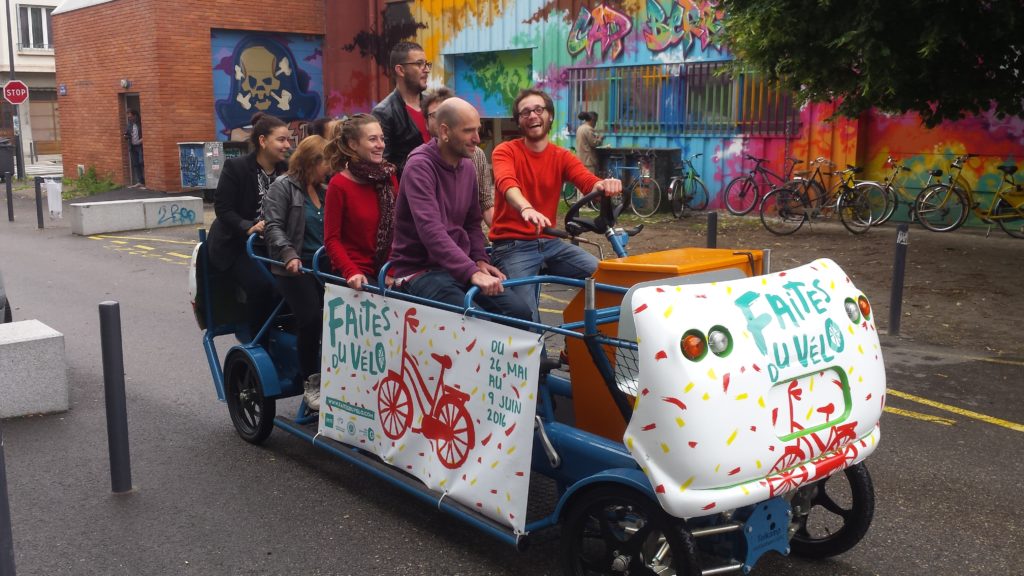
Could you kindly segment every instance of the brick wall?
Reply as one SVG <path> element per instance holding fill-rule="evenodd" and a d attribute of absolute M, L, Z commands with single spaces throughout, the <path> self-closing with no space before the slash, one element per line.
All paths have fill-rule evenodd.
<path fill-rule="evenodd" d="M 215 138 L 210 42 L 211 28 L 322 35 L 324 31 L 324 0 L 292 0 L 284 4 L 269 0 L 250 0 L 244 3 L 228 0 L 119 0 L 53 16 L 57 83 L 67 86 L 67 95 L 59 98 L 65 176 L 76 177 L 76 165 L 94 166 L 100 174 L 111 174 L 116 182 L 128 182 L 126 146 L 121 136 L 124 124 L 119 104 L 120 94 L 138 93 L 144 130 L 146 183 L 151 189 L 180 191 L 177 143 L 185 141 L 207 141 Z M 120 79 L 130 79 L 133 85 L 126 90 L 120 86 Z"/>

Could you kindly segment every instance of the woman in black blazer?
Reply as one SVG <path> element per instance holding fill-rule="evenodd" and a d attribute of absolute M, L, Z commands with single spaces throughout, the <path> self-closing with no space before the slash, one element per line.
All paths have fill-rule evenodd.
<path fill-rule="evenodd" d="M 246 240 L 253 232 L 262 235 L 265 225 L 261 210 L 262 199 L 273 181 L 287 170 L 286 156 L 291 147 L 290 130 L 284 122 L 274 116 L 257 113 L 253 118 L 253 128 L 250 141 L 254 151 L 243 157 L 228 159 L 225 163 L 216 189 L 214 202 L 216 218 L 211 226 L 207 241 L 210 263 L 217 269 L 227 273 L 244 290 L 246 297 L 246 313 L 252 337 L 273 310 L 274 285 L 269 275 L 244 253 Z"/>

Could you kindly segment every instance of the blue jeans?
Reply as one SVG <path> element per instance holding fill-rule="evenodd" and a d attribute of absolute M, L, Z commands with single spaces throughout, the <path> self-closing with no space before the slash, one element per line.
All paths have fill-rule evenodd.
<path fill-rule="evenodd" d="M 417 276 L 405 284 L 401 290 L 413 295 L 450 304 L 463 308 L 466 293 L 470 287 L 459 282 L 455 279 L 445 270 L 432 270 Z M 531 311 L 529 306 L 516 294 L 508 289 L 501 293 L 490 297 L 479 292 L 475 298 L 475 302 L 486 311 L 525 320 L 531 320 Z"/>
<path fill-rule="evenodd" d="M 493 243 L 492 252 L 492 261 L 498 267 L 511 279 L 540 275 L 542 271 L 547 274 L 579 279 L 584 279 L 593 275 L 597 268 L 598 262 L 597 258 L 578 246 L 556 239 L 541 238 L 534 240 L 500 240 Z M 539 322 L 539 304 L 540 284 L 533 284 L 514 287 L 510 289 L 519 295 L 525 302 L 529 303 L 534 321 Z"/>

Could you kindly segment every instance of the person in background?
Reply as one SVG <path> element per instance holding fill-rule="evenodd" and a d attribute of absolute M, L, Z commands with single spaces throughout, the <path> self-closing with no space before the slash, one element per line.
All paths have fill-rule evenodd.
<path fill-rule="evenodd" d="M 375 283 L 379 271 L 389 258 L 394 234 L 394 216 L 398 183 L 395 166 L 384 160 L 385 142 L 381 126 L 376 117 L 366 114 L 355 114 L 340 123 L 326 151 L 330 169 L 337 172 L 331 179 L 327 189 L 325 220 L 325 249 L 335 270 L 345 278 L 349 287 L 358 291 L 367 283 Z"/>
<path fill-rule="evenodd" d="M 287 125 L 276 117 L 262 113 L 253 115 L 250 141 L 253 149 L 248 155 L 225 160 L 216 191 L 214 203 L 216 218 L 212 224 L 207 239 L 209 259 L 214 268 L 227 273 L 245 292 L 246 314 L 252 337 L 273 310 L 274 284 L 260 264 L 247 257 L 245 248 L 248 237 L 254 233 L 263 234 L 265 225 L 261 207 L 263 198 L 274 180 L 287 170 L 286 157 L 291 147 L 291 132 Z M 261 242 L 256 247 L 262 251 Z"/>
<path fill-rule="evenodd" d="M 621 193 L 622 185 L 618 179 L 600 179 L 589 170 L 571 152 L 550 142 L 548 138 L 554 118 L 554 104 L 547 92 L 532 88 L 521 91 L 512 104 L 512 112 L 524 137 L 499 144 L 492 153 L 496 192 L 494 224 L 490 232 L 493 262 L 511 279 L 538 275 L 543 268 L 550 274 L 579 279 L 590 277 L 597 268 L 597 258 L 580 247 L 541 233 L 542 228 L 551 226 L 557 215 L 557 209 L 563 183 L 567 181 L 586 193 L 596 190 L 612 195 Z M 534 321 L 539 321 L 539 283 L 511 288 L 531 305 Z"/>
<path fill-rule="evenodd" d="M 494 185 L 493 176 L 486 152 L 480 147 L 476 145 L 472 160 L 476 170 L 479 196 L 483 219 L 489 229 L 492 224 L 494 205 Z M 451 89 L 443 86 L 436 89 L 426 91 L 423 96 L 423 109 L 426 114 L 428 131 L 432 137 L 437 137 L 436 109 L 446 100 L 455 96 Z"/>
<path fill-rule="evenodd" d="M 595 130 L 599 115 L 595 112 L 588 112 L 584 111 L 578 115 L 578 119 L 582 121 L 576 132 L 575 143 L 575 147 L 577 156 L 588 171 L 594 174 L 598 173 L 598 161 L 595 148 L 601 144 L 603 136 L 599 135 Z"/>
<path fill-rule="evenodd" d="M 392 252 L 393 272 L 400 289 L 408 293 L 462 307 L 465 295 L 472 285 L 481 288 L 476 302 L 487 311 L 526 320 L 530 318 L 530 307 L 511 291 L 505 291 L 502 282 L 506 276 L 490 263 L 485 247 L 475 170 L 470 159 L 479 140 L 480 118 L 472 104 L 452 97 L 437 108 L 438 137 L 411 152 L 401 184 L 395 216 L 395 235 Z"/>
<path fill-rule="evenodd" d="M 263 199 L 263 212 L 266 222 L 264 235 L 270 258 L 283 264 L 270 266 L 277 286 L 296 320 L 299 376 L 304 384 L 304 399 L 310 410 L 320 410 L 320 342 L 322 327 L 324 289 L 316 277 L 301 270 L 312 268 L 314 254 L 324 244 L 324 210 L 325 188 L 323 183 L 329 167 L 324 152 L 328 142 L 320 136 L 312 135 L 303 139 L 289 159 L 287 173 L 273 182 Z"/>
<path fill-rule="evenodd" d="M 127 112 L 127 125 L 124 134 L 129 143 L 131 167 L 134 181 L 130 187 L 145 187 L 145 182 L 143 148 L 143 141 L 141 121 L 138 111 L 130 108 Z"/>
<path fill-rule="evenodd" d="M 413 42 L 400 42 L 390 51 L 389 62 L 392 76 L 396 83 L 396 89 L 373 108 L 372 114 L 379 119 L 387 145 L 385 152 L 385 159 L 397 167 L 397 175 L 400 180 L 407 157 L 412 150 L 430 140 L 420 98 L 426 88 L 432 64 L 426 57 L 422 47 Z"/>

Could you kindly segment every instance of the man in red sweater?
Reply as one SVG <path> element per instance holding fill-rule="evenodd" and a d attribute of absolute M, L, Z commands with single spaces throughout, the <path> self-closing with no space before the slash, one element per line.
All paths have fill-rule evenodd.
<path fill-rule="evenodd" d="M 527 89 L 520 92 L 513 104 L 512 111 L 522 133 L 522 138 L 499 144 L 491 154 L 495 184 L 495 211 L 490 235 L 493 261 L 510 279 L 538 275 L 543 268 L 549 274 L 581 279 L 591 276 L 597 268 L 597 259 L 582 248 L 541 233 L 542 228 L 550 226 L 555 219 L 562 186 L 567 180 L 586 193 L 601 189 L 606 195 L 621 194 L 622 185 L 619 179 L 601 179 L 590 172 L 571 152 L 548 141 L 554 114 L 553 101 L 547 93 L 536 89 Z M 527 285 L 510 288 L 531 304 L 534 320 L 539 321 L 539 285 Z"/>

